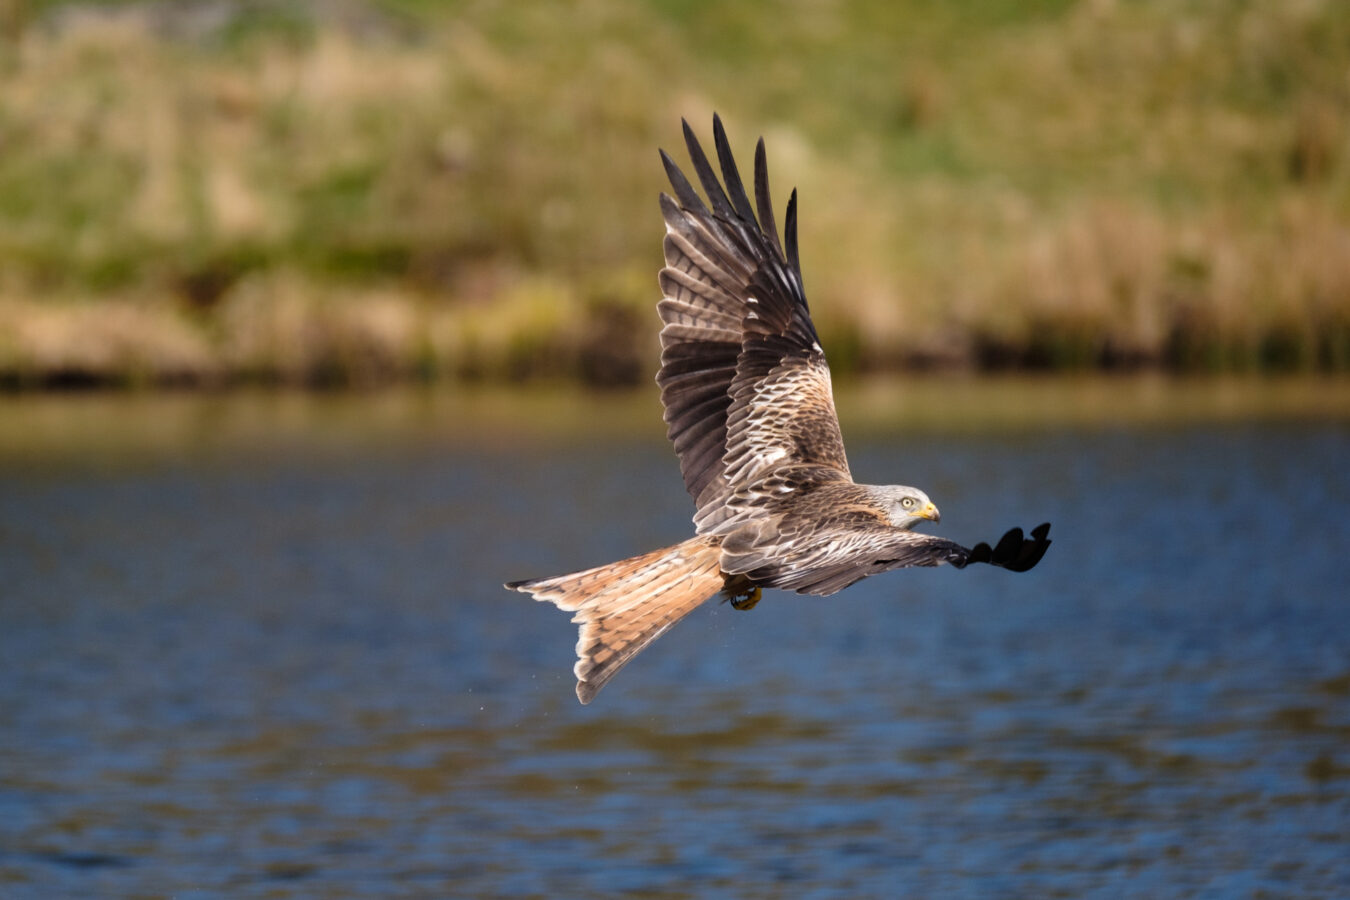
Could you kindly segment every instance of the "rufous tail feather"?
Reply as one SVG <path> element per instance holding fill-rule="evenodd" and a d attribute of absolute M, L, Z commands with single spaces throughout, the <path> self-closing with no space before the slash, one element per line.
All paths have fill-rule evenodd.
<path fill-rule="evenodd" d="M 580 625 L 575 671 L 577 696 L 583 704 L 589 703 L 603 686 L 637 654 L 703 602 L 718 593 L 723 587 L 717 539 L 697 536 L 674 546 L 576 573 L 548 578 L 508 583 L 507 588 L 524 592 L 574 614 L 572 621 Z"/>

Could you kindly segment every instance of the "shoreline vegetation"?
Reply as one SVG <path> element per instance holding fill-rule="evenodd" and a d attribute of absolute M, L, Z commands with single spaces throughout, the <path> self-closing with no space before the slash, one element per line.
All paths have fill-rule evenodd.
<path fill-rule="evenodd" d="M 787 16 L 756 5 L 590 0 L 567 15 L 511 4 L 431 2 L 16 2 L 0 7 L 0 383 L 8 389 L 72 386 L 374 385 L 414 381 L 648 383 L 655 366 L 661 223 L 655 195 L 665 188 L 656 146 L 683 160 L 679 117 L 706 135 L 714 108 L 722 114 L 744 170 L 763 134 L 778 208 L 799 187 L 804 278 L 831 366 L 842 378 L 894 371 L 1350 372 L 1350 4 L 1324 0 L 1261 4 L 1030 0 L 875 0 L 803 6 Z"/>
<path fill-rule="evenodd" d="M 485 452 L 542 453 L 556 446 L 645 442 L 668 447 L 656 386 L 596 392 L 576 383 L 522 387 L 508 384 L 405 383 L 366 390 L 316 391 L 303 388 L 243 387 L 223 391 L 197 390 L 29 392 L 12 396 L 0 406 L 0 464 L 12 467 L 90 466 L 105 468 L 150 461 L 213 458 L 235 462 L 250 456 L 300 455 L 311 462 L 352 452 L 386 453 L 399 448 L 477 448 Z M 877 376 L 839 385 L 835 396 L 846 439 L 894 438 L 899 449 L 930 437 L 997 435 L 1001 437 L 1100 430 L 1250 427 L 1289 429 L 1331 423 L 1350 424 L 1350 377 L 1264 374 L 1176 377 L 1159 373 L 985 376 L 947 373 Z"/>

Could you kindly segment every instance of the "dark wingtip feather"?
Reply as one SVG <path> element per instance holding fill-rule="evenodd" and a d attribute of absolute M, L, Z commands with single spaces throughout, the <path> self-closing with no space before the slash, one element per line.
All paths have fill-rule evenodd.
<path fill-rule="evenodd" d="M 696 213 L 707 214 L 707 208 L 687 178 L 670 156 L 662 148 L 659 152 L 669 181 L 675 191 L 681 205 L 686 209 Z"/>
<path fill-rule="evenodd" d="M 1021 528 L 1014 528 L 1005 535 L 993 552 L 993 563 L 1013 571 L 1025 572 L 1037 565 L 1052 542 L 1048 539 L 1049 523 L 1045 523 L 1032 530 L 1030 538 L 1024 538 Z"/>
<path fill-rule="evenodd" d="M 1044 523 L 1031 531 L 1031 539 L 1025 541 L 1022 546 L 1014 565 L 1007 566 L 1014 571 L 1027 571 L 1036 566 L 1045 554 L 1052 542 L 1048 537 L 1051 523 Z"/>
<path fill-rule="evenodd" d="M 688 151 L 696 173 L 715 213 L 729 220 L 734 217 L 734 211 L 708 159 L 688 122 L 682 119 L 683 131 Z"/>
<path fill-rule="evenodd" d="M 758 229 L 758 223 L 735 162 L 726 133 L 719 116 L 714 112 L 713 125 L 715 146 L 727 193 L 737 214 L 749 224 Z"/>
<path fill-rule="evenodd" d="M 770 194 L 765 145 L 762 136 L 757 142 L 754 165 L 754 181 L 755 195 L 761 231 L 768 236 L 773 246 L 781 256 L 783 252 L 778 233 Z"/>
<path fill-rule="evenodd" d="M 1030 537 L 1025 536 L 1021 528 L 1015 527 L 1006 532 L 995 547 L 983 542 L 975 545 L 958 565 L 960 569 L 972 563 L 986 563 L 1017 572 L 1025 572 L 1035 567 L 1044 556 L 1052 541 L 1048 537 L 1050 523 L 1044 523 L 1031 530 Z"/>
<path fill-rule="evenodd" d="M 1022 546 L 1024 535 L 1023 530 L 1019 527 L 1014 527 L 1005 533 L 993 549 L 992 553 L 994 564 L 1004 565 L 1015 560 L 1015 556 Z"/>
<path fill-rule="evenodd" d="M 801 270 L 798 252 L 797 227 L 797 192 L 794 187 L 787 206 L 784 235 L 786 246 L 787 260 L 795 272 L 800 276 Z"/>

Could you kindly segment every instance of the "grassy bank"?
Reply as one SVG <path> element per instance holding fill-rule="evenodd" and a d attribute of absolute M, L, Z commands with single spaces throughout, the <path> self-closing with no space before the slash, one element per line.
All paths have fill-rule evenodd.
<path fill-rule="evenodd" d="M 655 365 L 655 279 L 662 231 L 654 195 L 664 187 L 654 147 L 679 150 L 679 116 L 706 132 L 711 110 L 720 110 L 747 165 L 754 137 L 765 134 L 780 206 L 793 184 L 801 188 L 803 265 L 814 311 L 836 369 L 1157 367 L 1186 370 L 1350 370 L 1350 7 L 1334 2 L 868 2 L 794 6 L 589 0 L 565 16 L 513 4 L 406 2 L 11 4 L 0 59 L 0 379 L 9 385 L 258 381 L 359 384 L 391 380 L 575 378 L 602 383 L 645 381 Z"/>

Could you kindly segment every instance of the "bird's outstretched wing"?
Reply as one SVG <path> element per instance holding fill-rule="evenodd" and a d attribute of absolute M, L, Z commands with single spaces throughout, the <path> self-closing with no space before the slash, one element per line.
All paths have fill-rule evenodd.
<path fill-rule="evenodd" d="M 994 547 L 982 542 L 970 548 L 934 535 L 892 528 L 880 517 L 863 513 L 819 527 L 804 519 L 765 522 L 766 528 L 740 529 L 722 544 L 723 571 L 740 572 L 759 585 L 821 596 L 833 594 L 867 577 L 898 568 L 949 564 L 961 569 L 973 563 L 985 563 L 1020 572 L 1034 568 L 1049 547 L 1049 522 L 1038 526 L 1027 536 L 1020 527 L 1008 530 Z M 793 533 L 798 526 L 811 534 Z"/>
<path fill-rule="evenodd" d="M 728 502 L 779 468 L 808 466 L 832 479 L 851 481 L 833 400 L 828 365 L 811 319 L 803 288 L 797 247 L 795 190 L 787 206 L 784 241 L 780 244 L 771 203 L 763 140 L 756 147 L 754 180 L 755 204 L 751 204 L 733 158 L 721 121 L 714 115 L 714 139 L 722 177 L 721 183 L 686 121 L 684 135 L 694 170 L 708 198 L 707 206 L 666 152 L 660 153 L 676 197 L 660 195 L 667 231 L 664 246 L 666 265 L 661 271 L 662 365 L 658 377 L 669 435 L 676 449 L 686 486 L 698 506 L 694 520 L 700 533 L 717 533 L 755 516 L 754 504 Z"/>

